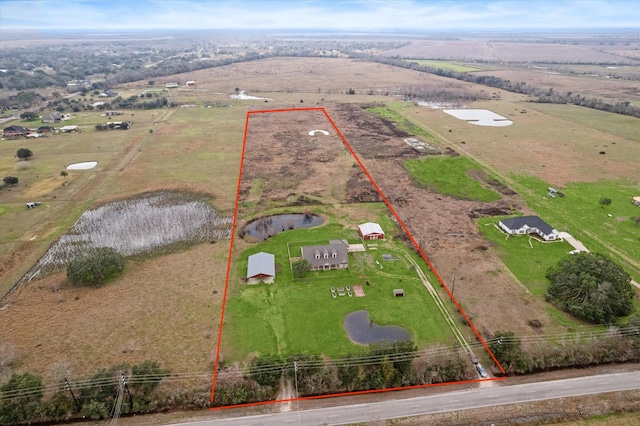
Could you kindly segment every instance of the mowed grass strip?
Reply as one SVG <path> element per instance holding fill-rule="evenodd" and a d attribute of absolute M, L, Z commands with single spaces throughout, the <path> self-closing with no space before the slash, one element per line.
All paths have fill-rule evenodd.
<path fill-rule="evenodd" d="M 403 117 L 397 112 L 389 107 L 373 107 L 366 110 L 369 112 L 377 115 L 382 118 L 392 122 L 395 126 L 411 135 L 422 137 L 433 142 L 437 142 L 437 139 L 431 134 L 422 128 L 416 125 Z M 399 103 L 390 103 L 390 106 L 392 106 Z"/>
<path fill-rule="evenodd" d="M 469 176 L 469 172 L 473 170 L 481 170 L 480 166 L 472 160 L 466 157 L 432 157 L 409 160 L 405 163 L 405 167 L 411 176 L 421 185 L 429 188 L 441 194 L 460 199 L 476 200 L 486 202 L 497 201 L 500 197 L 496 191 L 486 188 L 478 181 Z"/>
<path fill-rule="evenodd" d="M 265 355 L 318 354 L 334 357 L 364 351 L 364 347 L 351 342 L 343 326 L 346 314 L 359 310 L 368 310 L 371 321 L 381 325 L 397 325 L 408 329 L 419 348 L 438 343 L 453 344 L 453 337 L 445 321 L 414 270 L 404 258 L 407 252 L 404 244 L 396 240 L 376 241 L 373 251 L 349 254 L 350 270 L 311 272 L 306 278 L 294 279 L 289 264 L 287 244 L 293 247 L 291 256 L 299 256 L 300 242 L 307 241 L 307 245 L 327 244 L 330 239 L 350 238 L 355 232 L 334 222 L 316 228 L 285 231 L 240 253 L 232 275 L 223 334 L 223 354 L 226 360 L 243 361 L 251 354 L 258 353 Z M 246 285 L 240 284 L 240 278 L 246 275 L 248 256 L 261 251 L 274 253 L 276 261 L 276 282 L 272 284 Z M 331 287 L 340 287 L 362 285 L 366 297 L 331 296 Z M 393 298 L 394 288 L 404 288 L 405 298 Z M 382 254 L 390 254 L 397 260 L 385 261 Z"/>
<path fill-rule="evenodd" d="M 433 68 L 437 68 L 450 71 L 459 72 L 477 71 L 484 68 L 479 67 L 475 67 L 463 64 L 456 62 L 445 61 L 429 60 L 415 60 L 405 60 L 408 62 L 415 63 L 419 65 Z"/>

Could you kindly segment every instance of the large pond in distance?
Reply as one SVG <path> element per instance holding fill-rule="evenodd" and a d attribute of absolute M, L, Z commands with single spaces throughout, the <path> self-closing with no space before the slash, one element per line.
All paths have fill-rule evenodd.
<path fill-rule="evenodd" d="M 395 342 L 407 341 L 411 339 L 411 335 L 409 331 L 402 327 L 393 325 L 381 326 L 370 321 L 368 312 L 364 310 L 360 310 L 351 313 L 347 315 L 344 322 L 344 326 L 349 336 L 350 340 L 356 343 L 367 345 L 374 343 Z"/>
<path fill-rule="evenodd" d="M 284 231 L 288 230 L 313 227 L 321 225 L 325 221 L 321 217 L 311 214 L 298 213 L 296 214 L 282 214 L 263 217 L 255 219 L 246 224 L 240 233 L 240 236 L 250 241 L 263 241 Z"/>

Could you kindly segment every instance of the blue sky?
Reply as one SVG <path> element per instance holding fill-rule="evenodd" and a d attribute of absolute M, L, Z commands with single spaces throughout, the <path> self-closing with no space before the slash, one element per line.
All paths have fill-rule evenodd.
<path fill-rule="evenodd" d="M 421 30 L 426 32 L 467 29 L 472 30 L 503 30 L 640 28 L 640 0 L 480 0 L 474 1 L 418 0 L 234 0 L 37 0 L 0 0 L 0 29 L 109 29 L 113 30 L 152 29 L 293 29 L 355 31 Z"/>

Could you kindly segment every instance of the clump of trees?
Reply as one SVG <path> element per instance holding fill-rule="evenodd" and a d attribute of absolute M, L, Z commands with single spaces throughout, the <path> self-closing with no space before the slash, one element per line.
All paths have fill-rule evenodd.
<path fill-rule="evenodd" d="M 17 150 L 16 157 L 20 159 L 21 160 L 26 160 L 32 157 L 33 156 L 33 152 L 30 149 L 26 148 L 21 148 Z"/>
<path fill-rule="evenodd" d="M 98 131 L 102 131 L 118 129 L 121 130 L 128 130 L 132 124 L 128 122 L 122 122 L 118 124 L 111 122 L 104 124 L 96 124 L 94 128 Z"/>
<path fill-rule="evenodd" d="M 125 260 L 123 256 L 114 249 L 109 247 L 102 247 L 98 248 L 91 248 L 71 261 L 67 267 L 67 278 L 72 285 L 81 286 L 99 287 L 107 281 L 116 277 L 123 272 L 125 265 Z"/>
<path fill-rule="evenodd" d="M 602 254 L 587 253 L 582 252 L 562 260 L 548 271 L 547 276 L 551 283 L 546 294 L 547 299 L 558 306 L 563 310 L 579 318 L 592 323 L 607 324 L 614 323 L 618 318 L 631 314 L 633 307 L 633 293 L 630 283 L 631 278 L 621 267 Z"/>
<path fill-rule="evenodd" d="M 302 258 L 292 263 L 292 270 L 294 278 L 301 278 L 306 276 L 311 270 L 311 263 L 306 259 Z"/>
<path fill-rule="evenodd" d="M 611 327 L 599 334 L 587 333 L 583 335 L 577 334 L 569 339 L 563 339 L 559 342 L 549 339 L 542 342 L 530 343 L 527 348 L 513 332 L 505 331 L 495 333 L 494 338 L 489 341 L 489 347 L 504 368 L 507 374 L 519 375 L 568 368 L 585 367 L 612 363 L 635 362 L 640 361 L 640 314 L 630 317 L 628 324 L 621 328 Z"/>
<path fill-rule="evenodd" d="M 26 111 L 26 112 L 20 114 L 20 119 L 27 121 L 33 121 L 39 118 L 38 114 L 37 114 L 34 112 L 30 111 Z"/>
<path fill-rule="evenodd" d="M 14 176 L 5 176 L 3 179 L 3 187 L 6 186 L 14 186 L 18 184 L 19 182 L 19 178 Z"/>
<path fill-rule="evenodd" d="M 122 398 L 121 414 L 144 413 L 158 409 L 161 403 L 155 392 L 161 381 L 169 375 L 169 371 L 160 367 L 159 363 L 154 361 L 145 361 L 139 364 L 131 366 L 124 364 L 101 369 L 89 378 L 76 383 L 72 380 L 57 383 L 57 390 L 52 396 L 45 398 L 43 381 L 41 377 L 27 372 L 13 375 L 0 389 L 2 396 L 0 400 L 0 424 L 30 424 L 34 422 L 64 421 L 80 417 L 93 420 L 107 419 L 113 409 L 119 394 Z M 69 389 L 74 392 L 73 397 Z"/>

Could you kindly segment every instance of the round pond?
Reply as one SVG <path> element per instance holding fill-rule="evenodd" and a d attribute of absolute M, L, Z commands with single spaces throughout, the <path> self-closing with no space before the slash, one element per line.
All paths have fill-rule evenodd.
<path fill-rule="evenodd" d="M 376 324 L 370 321 L 368 311 L 361 310 L 350 313 L 345 317 L 344 326 L 351 341 L 359 344 L 368 345 L 374 343 L 409 341 L 411 338 L 409 331 L 399 326 L 392 325 L 382 326 Z"/>
<path fill-rule="evenodd" d="M 298 213 L 296 214 L 282 214 L 258 218 L 247 223 L 240 233 L 241 237 L 249 237 L 250 240 L 263 241 L 284 231 L 293 229 L 308 228 L 320 225 L 324 223 L 324 219 L 316 215 L 310 214 Z"/>

